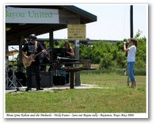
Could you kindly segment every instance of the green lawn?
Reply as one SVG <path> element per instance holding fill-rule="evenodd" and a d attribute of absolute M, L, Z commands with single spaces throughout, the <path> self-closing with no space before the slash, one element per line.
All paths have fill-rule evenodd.
<path fill-rule="evenodd" d="M 58 113 L 56 112 L 65 113 L 117 113 L 115 112 L 121 113 L 119 112 L 126 113 L 145 113 L 146 111 L 146 76 L 136 76 L 137 82 L 137 88 L 133 89 L 129 87 L 127 87 L 126 82 L 127 78 L 128 77 L 114 74 L 89 74 L 83 73 L 85 74 L 81 74 L 81 79 L 82 83 L 88 84 L 92 84 L 97 85 L 101 87 L 101 89 L 84 89 L 60 90 L 56 90 L 53 92 L 33 92 L 29 93 L 25 92 L 19 93 L 6 93 L 6 113 Z"/>

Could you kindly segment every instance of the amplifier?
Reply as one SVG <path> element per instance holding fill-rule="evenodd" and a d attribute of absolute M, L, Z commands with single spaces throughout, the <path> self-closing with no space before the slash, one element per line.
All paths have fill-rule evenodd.
<path fill-rule="evenodd" d="M 40 80 L 41 84 L 41 87 L 45 87 L 43 88 L 48 87 L 52 87 L 53 85 L 53 76 L 51 72 L 40 72 L 41 82 Z M 35 88 L 36 88 L 37 84 L 36 86 L 36 78 L 34 77 L 36 77 L 34 73 L 32 75 L 32 87 Z"/>

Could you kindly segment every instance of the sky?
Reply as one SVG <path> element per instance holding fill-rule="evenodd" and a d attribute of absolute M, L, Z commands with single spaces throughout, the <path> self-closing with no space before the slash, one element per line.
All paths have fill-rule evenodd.
<path fill-rule="evenodd" d="M 86 24 L 86 38 L 92 39 L 109 40 L 122 40 L 125 38 L 129 38 L 130 36 L 130 4 L 73 4 L 76 6 L 93 14 L 97 16 L 97 21 L 95 22 L 90 23 Z M 142 31 L 141 36 L 142 37 L 143 36 L 147 37 L 148 25 L 148 5 L 146 4 L 133 4 L 133 13 L 134 35 L 136 34 L 138 30 Z M 55 31 L 54 34 L 54 38 L 57 39 L 67 39 L 67 29 L 62 29 L 64 30 Z M 38 38 L 48 38 L 49 36 L 48 32 L 47 34 L 38 36 Z"/>

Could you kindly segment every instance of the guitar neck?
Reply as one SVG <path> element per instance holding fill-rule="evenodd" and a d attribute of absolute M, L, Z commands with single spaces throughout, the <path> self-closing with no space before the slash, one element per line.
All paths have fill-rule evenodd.
<path fill-rule="evenodd" d="M 42 53 L 42 51 L 34 55 L 34 59 L 35 58 Z"/>

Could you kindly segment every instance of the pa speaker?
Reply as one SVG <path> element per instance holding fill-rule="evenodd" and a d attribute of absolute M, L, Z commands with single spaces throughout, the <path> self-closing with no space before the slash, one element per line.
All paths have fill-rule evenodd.
<path fill-rule="evenodd" d="M 40 86 L 45 88 L 46 87 L 52 87 L 53 85 L 53 77 L 51 73 L 49 72 L 40 72 L 40 79 L 41 77 L 40 84 L 41 82 Z M 36 77 L 34 72 L 32 75 L 32 87 L 35 88 L 37 87 L 36 82 Z"/>

